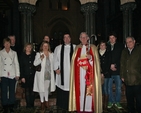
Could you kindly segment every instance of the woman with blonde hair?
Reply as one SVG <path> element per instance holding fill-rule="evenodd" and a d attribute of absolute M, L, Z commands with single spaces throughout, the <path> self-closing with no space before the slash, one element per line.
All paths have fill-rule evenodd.
<path fill-rule="evenodd" d="M 39 66 L 37 65 L 41 64 L 41 69 L 40 71 L 36 71 L 35 75 L 34 84 L 33 90 L 34 92 L 38 92 L 40 97 L 41 105 L 41 109 L 44 110 L 44 103 L 45 101 L 45 105 L 48 109 L 49 105 L 48 102 L 48 98 L 49 92 L 51 92 L 55 91 L 55 83 L 54 79 L 53 64 L 53 53 L 51 53 L 49 43 L 47 41 L 43 41 L 45 42 L 42 42 L 40 49 L 40 51 L 36 54 L 34 62 L 34 66 Z"/>
<path fill-rule="evenodd" d="M 33 63 L 35 58 L 36 53 L 33 50 L 33 45 L 30 43 L 26 43 L 24 47 L 23 53 L 21 54 L 20 59 L 20 69 L 21 77 L 22 87 L 25 88 L 25 92 L 26 106 L 28 108 L 33 108 L 34 106 L 34 101 L 35 97 L 34 99 L 33 84 L 34 80 L 35 70 L 33 67 Z"/>

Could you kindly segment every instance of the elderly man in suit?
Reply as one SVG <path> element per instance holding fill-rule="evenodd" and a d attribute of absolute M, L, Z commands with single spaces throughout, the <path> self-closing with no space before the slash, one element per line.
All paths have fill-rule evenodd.
<path fill-rule="evenodd" d="M 127 37 L 125 41 L 126 41 L 127 48 L 125 48 L 122 52 L 121 58 L 121 62 L 120 67 L 121 65 L 120 75 L 122 80 L 125 84 L 126 88 L 126 95 L 127 103 L 128 113 L 141 113 L 141 62 L 140 64 L 141 60 L 141 45 L 136 45 L 134 37 L 130 36 L 128 37 Z"/>

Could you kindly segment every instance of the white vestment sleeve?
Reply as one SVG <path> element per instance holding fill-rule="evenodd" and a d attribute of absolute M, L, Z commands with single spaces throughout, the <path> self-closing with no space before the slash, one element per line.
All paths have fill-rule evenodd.
<path fill-rule="evenodd" d="M 55 49 L 53 58 L 54 58 L 53 62 L 54 61 L 53 65 L 54 63 L 53 68 L 54 70 L 58 70 L 56 69 L 60 68 L 60 58 L 59 60 L 60 56 L 59 54 L 58 56 L 60 49 L 59 51 L 60 47 L 61 46 L 57 46 Z"/>

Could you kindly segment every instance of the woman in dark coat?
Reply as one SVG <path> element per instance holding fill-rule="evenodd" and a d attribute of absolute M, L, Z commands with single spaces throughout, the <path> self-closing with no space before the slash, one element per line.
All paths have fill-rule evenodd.
<path fill-rule="evenodd" d="M 33 67 L 33 62 L 35 58 L 36 53 L 34 52 L 33 51 L 33 47 L 31 43 L 27 43 L 27 45 L 26 43 L 24 47 L 24 51 L 21 55 L 20 60 L 20 65 L 21 77 L 22 87 L 25 88 L 25 94 L 26 102 L 26 106 L 27 108 L 31 108 L 34 107 L 34 97 L 33 86 L 35 71 Z"/>
<path fill-rule="evenodd" d="M 106 110 L 107 109 L 108 97 L 108 87 L 109 79 L 111 76 L 109 72 L 110 72 L 110 56 L 108 50 L 105 48 L 107 48 L 106 43 L 105 41 L 101 41 L 99 45 L 99 51 L 98 49 L 100 61 L 101 71 L 102 76 L 104 79 L 104 84 L 103 82 L 102 87 L 103 101 L 103 109 Z"/>

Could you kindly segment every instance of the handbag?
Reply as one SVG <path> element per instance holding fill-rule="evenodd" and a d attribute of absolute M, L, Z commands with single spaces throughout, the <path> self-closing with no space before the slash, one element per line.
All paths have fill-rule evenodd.
<path fill-rule="evenodd" d="M 36 66 L 34 66 L 34 69 L 39 72 L 41 71 L 41 64 L 40 64 Z"/>
<path fill-rule="evenodd" d="M 35 66 L 34 67 L 35 71 L 36 71 L 40 72 L 41 70 L 41 62 L 39 65 Z"/>

